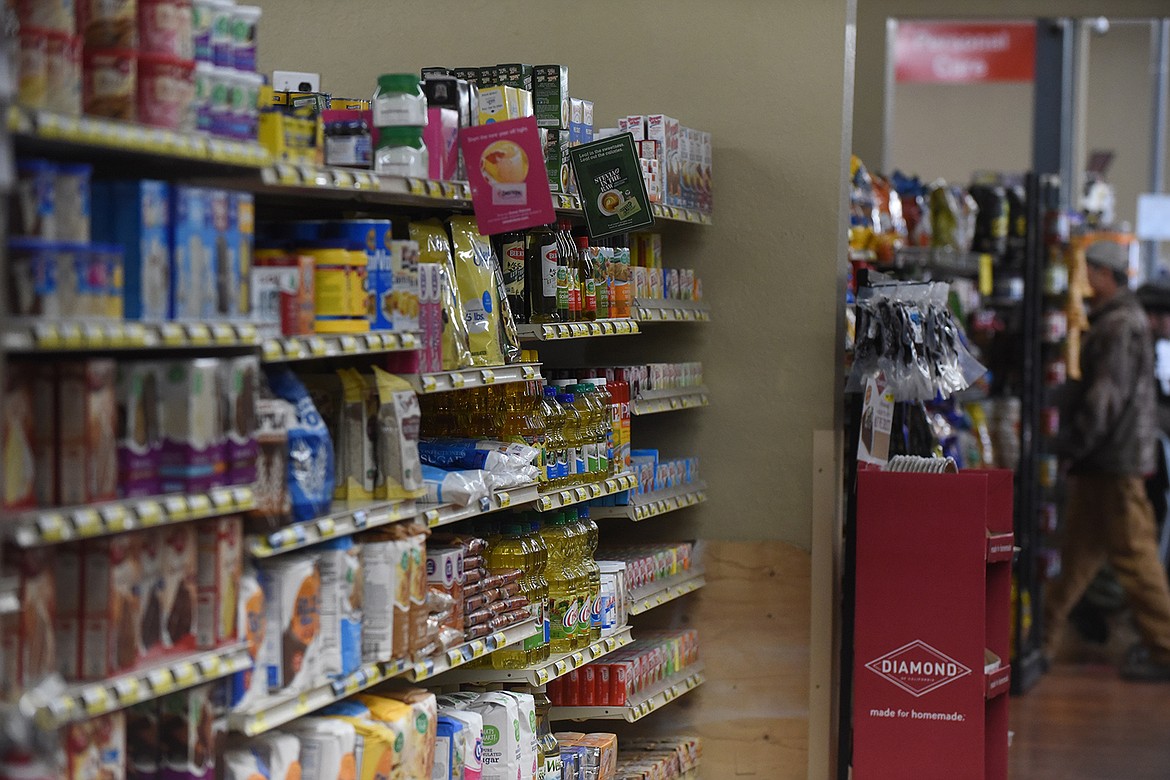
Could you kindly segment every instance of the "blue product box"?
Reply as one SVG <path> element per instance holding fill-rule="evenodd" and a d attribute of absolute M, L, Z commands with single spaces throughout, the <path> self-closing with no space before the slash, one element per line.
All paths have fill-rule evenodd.
<path fill-rule="evenodd" d="M 229 192 L 222 190 L 212 189 L 207 191 L 209 224 L 209 234 L 213 251 L 212 268 L 214 283 L 211 293 L 211 316 L 222 319 L 235 315 L 239 310 L 241 270 L 237 239 L 238 231 L 238 218 Z"/>
<path fill-rule="evenodd" d="M 631 469 L 638 477 L 638 484 L 637 493 L 644 493 L 651 492 L 656 489 L 655 479 L 658 463 L 658 450 L 631 450 Z"/>
<path fill-rule="evenodd" d="M 217 303 L 216 282 L 216 239 L 212 217 L 210 192 L 205 188 L 178 186 L 174 189 L 172 201 L 172 258 L 170 318 L 176 320 L 207 321 L 214 316 Z"/>
<path fill-rule="evenodd" d="M 364 251 L 368 257 L 367 276 L 367 287 L 373 304 L 368 307 L 371 330 L 394 330 L 393 311 L 389 303 L 394 284 L 394 267 L 391 248 L 392 234 L 392 224 L 390 220 L 344 220 L 330 224 L 331 232 L 346 241 L 351 251 Z"/>
<path fill-rule="evenodd" d="M 168 319 L 170 307 L 172 255 L 170 229 L 170 185 L 162 181 L 141 180 L 137 181 L 96 182 L 91 185 L 92 205 L 92 235 L 95 243 L 120 245 L 123 251 L 123 307 L 125 319 L 157 322 Z"/>

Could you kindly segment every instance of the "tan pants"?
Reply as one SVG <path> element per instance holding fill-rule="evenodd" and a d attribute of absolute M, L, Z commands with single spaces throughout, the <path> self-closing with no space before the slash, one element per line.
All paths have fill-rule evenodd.
<path fill-rule="evenodd" d="M 1050 657 L 1059 645 L 1069 614 L 1105 562 L 1109 562 L 1126 594 L 1139 631 L 1153 658 L 1159 662 L 1170 663 L 1170 588 L 1159 558 L 1153 512 L 1141 478 L 1115 475 L 1076 475 L 1069 478 L 1062 557 L 1062 574 L 1049 584 L 1045 597 L 1045 645 Z"/>

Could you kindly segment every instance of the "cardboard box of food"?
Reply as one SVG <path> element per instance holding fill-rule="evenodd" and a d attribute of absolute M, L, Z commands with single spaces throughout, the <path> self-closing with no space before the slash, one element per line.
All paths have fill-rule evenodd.
<path fill-rule="evenodd" d="M 538 126 L 552 128 L 569 129 L 569 100 L 568 67 L 563 65 L 538 65 L 533 68 L 533 94 L 534 110 Z"/>

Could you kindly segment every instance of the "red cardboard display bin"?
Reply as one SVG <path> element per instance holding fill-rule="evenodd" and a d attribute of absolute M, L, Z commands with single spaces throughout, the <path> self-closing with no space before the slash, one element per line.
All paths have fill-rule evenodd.
<path fill-rule="evenodd" d="M 972 471 L 955 474 L 923 474 L 871 471 L 858 474 L 853 724 L 853 769 L 856 780 L 876 778 L 1003 778 L 1007 777 L 1010 590 L 1012 553 L 1012 474 L 1008 471 Z"/>

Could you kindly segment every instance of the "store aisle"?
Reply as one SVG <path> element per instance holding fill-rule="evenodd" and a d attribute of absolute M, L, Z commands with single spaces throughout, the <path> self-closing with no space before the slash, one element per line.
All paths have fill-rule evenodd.
<path fill-rule="evenodd" d="M 1170 685 L 1156 683 L 1136 684 L 1122 681 L 1113 667 L 1097 665 L 1060 665 L 1044 677 L 1031 692 L 1011 700 L 1011 728 L 1015 733 L 1010 755 L 1010 777 L 1017 780 L 1124 778 L 1128 780 L 1163 779 L 1170 776 Z"/>

